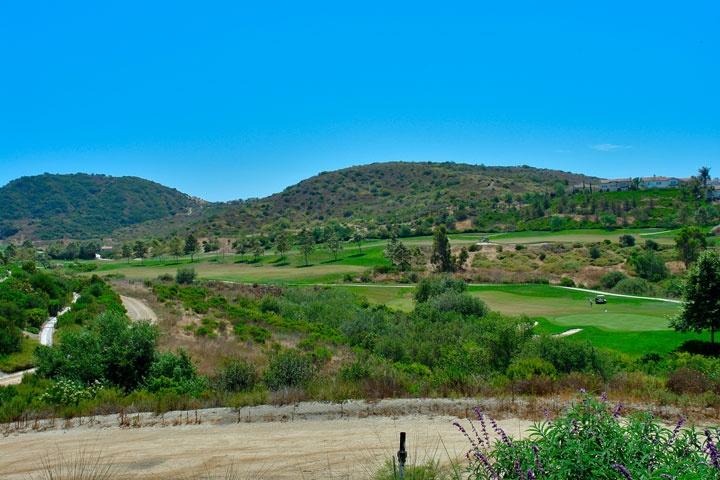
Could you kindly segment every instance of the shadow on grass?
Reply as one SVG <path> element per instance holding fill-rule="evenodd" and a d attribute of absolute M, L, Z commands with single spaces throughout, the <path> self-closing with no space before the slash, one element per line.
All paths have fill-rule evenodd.
<path fill-rule="evenodd" d="M 339 259 L 332 259 L 320 262 L 320 263 L 324 265 L 327 264 L 331 264 L 336 263 L 342 260 L 343 259 L 337 258 Z"/>
<path fill-rule="evenodd" d="M 238 264 L 248 264 L 248 265 L 252 264 L 256 264 L 261 263 L 261 259 L 259 258 L 255 258 L 257 259 L 243 259 L 237 260 L 233 263 Z"/>
<path fill-rule="evenodd" d="M 688 340 L 678 347 L 676 351 L 712 357 L 720 357 L 720 343 L 715 343 L 699 340 Z"/>

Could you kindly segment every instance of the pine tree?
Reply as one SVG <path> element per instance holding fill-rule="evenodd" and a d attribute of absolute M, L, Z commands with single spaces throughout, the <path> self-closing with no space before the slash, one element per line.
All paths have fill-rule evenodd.
<path fill-rule="evenodd" d="M 455 269 L 455 262 L 451 253 L 451 248 L 445 225 L 440 225 L 435 229 L 433 241 L 433 250 L 431 258 L 431 262 L 439 272 L 453 272 Z"/>

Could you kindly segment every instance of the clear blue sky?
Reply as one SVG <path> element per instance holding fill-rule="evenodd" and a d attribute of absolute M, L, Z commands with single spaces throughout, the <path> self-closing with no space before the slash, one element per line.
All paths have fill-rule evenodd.
<path fill-rule="evenodd" d="M 42 2 L 29 0 L 3 3 L 0 23 L 0 185 L 20 175 L 73 171 L 143 176 L 214 201 L 267 195 L 320 171 L 376 161 L 451 161 L 502 165 L 523 164 L 569 170 L 607 177 L 658 174 L 686 176 L 705 164 L 720 176 L 720 1 L 669 1 L 550 2 L 526 1 L 464 2 L 253 2 Z"/>

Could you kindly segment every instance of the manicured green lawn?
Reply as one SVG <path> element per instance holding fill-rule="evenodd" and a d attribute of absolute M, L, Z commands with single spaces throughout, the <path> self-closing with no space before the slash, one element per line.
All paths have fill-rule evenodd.
<path fill-rule="evenodd" d="M 538 324 L 536 328 L 537 333 L 557 334 L 580 327 L 580 332 L 565 338 L 572 341 L 589 341 L 597 347 L 615 350 L 634 356 L 653 352 L 666 353 L 675 349 L 688 339 L 707 339 L 709 335 L 684 334 L 673 331 L 669 326 L 669 318 L 678 313 L 679 305 L 666 302 L 615 297 L 609 297 L 606 305 L 590 304 L 593 294 L 544 285 L 475 285 L 469 287 L 469 292 L 485 301 L 492 310 L 514 316 L 525 315 Z M 339 288 L 345 288 L 364 296 L 372 303 L 381 303 L 407 312 L 413 308 L 412 288 L 390 288 L 378 286 L 344 286 Z"/>
<path fill-rule="evenodd" d="M 595 242 L 600 242 L 606 240 L 617 242 L 619 237 L 626 234 L 633 235 L 640 241 L 650 238 L 659 243 L 663 243 L 670 244 L 674 243 L 674 235 L 675 231 L 666 231 L 662 229 L 617 229 L 613 230 L 597 229 L 577 229 L 554 232 L 550 231 L 534 231 L 514 232 L 492 235 L 488 235 L 491 241 L 499 243 L 530 243 L 553 242 L 580 242 L 584 243 Z"/>

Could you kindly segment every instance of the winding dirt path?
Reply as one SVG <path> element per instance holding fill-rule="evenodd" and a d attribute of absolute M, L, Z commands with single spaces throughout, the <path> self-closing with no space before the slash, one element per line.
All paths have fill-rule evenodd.
<path fill-rule="evenodd" d="M 146 304 L 142 300 L 132 297 L 120 295 L 122 302 L 128 313 L 129 318 L 134 321 L 147 320 L 153 323 L 157 323 L 158 318 L 155 312 Z"/>
<path fill-rule="evenodd" d="M 52 346 L 53 342 L 54 333 L 58 318 L 71 310 L 72 305 L 76 303 L 80 296 L 78 293 L 73 292 L 72 300 L 70 305 L 64 308 L 55 316 L 49 318 L 42 326 L 38 336 L 40 345 L 48 346 Z M 6 374 L 0 371 L 0 386 L 6 386 L 20 384 L 24 375 L 34 373 L 36 369 L 34 368 L 11 373 L 13 374 Z"/>

